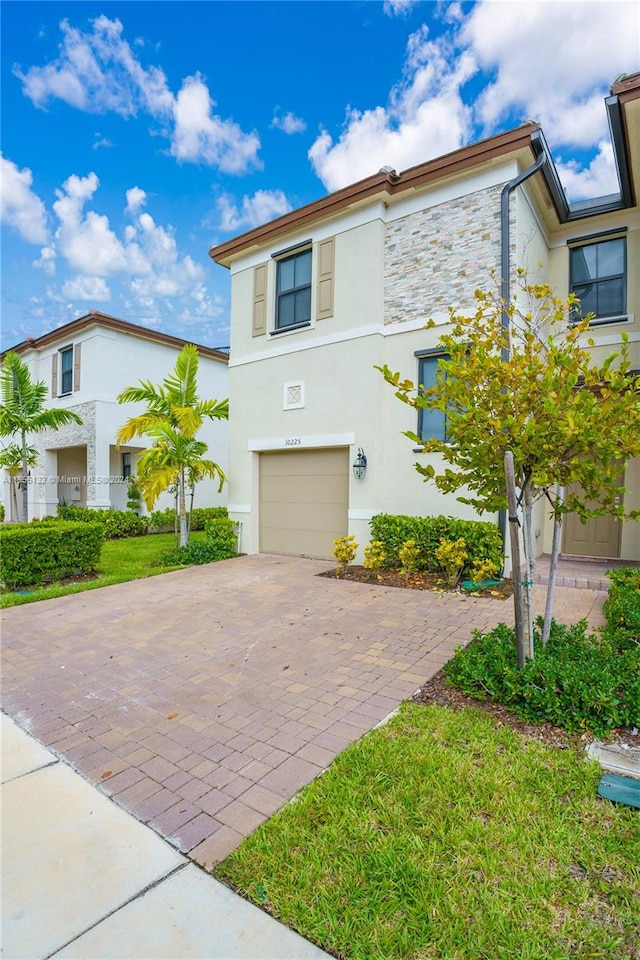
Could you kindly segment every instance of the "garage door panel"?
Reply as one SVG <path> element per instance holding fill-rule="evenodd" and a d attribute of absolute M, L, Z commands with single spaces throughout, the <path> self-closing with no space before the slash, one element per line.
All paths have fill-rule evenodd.
<path fill-rule="evenodd" d="M 309 477 L 329 475 L 333 473 L 344 474 L 347 451 L 337 450 L 314 450 L 312 451 L 295 451 L 262 455 L 261 469 L 263 477 L 291 477 L 296 476 Z"/>
<path fill-rule="evenodd" d="M 333 475 L 298 478 L 299 483 L 288 483 L 286 494 L 289 503 L 310 503 L 344 504 L 344 477 Z M 284 494 L 282 487 L 284 477 L 267 477 L 263 479 L 262 490 L 262 503 L 276 503 L 281 502 Z"/>
<path fill-rule="evenodd" d="M 326 449 L 264 453 L 260 459 L 260 551 L 332 559 L 333 539 L 346 535 L 348 528 L 349 460 L 347 448 Z"/>
<path fill-rule="evenodd" d="M 323 504 L 315 505 L 312 510 L 308 504 L 273 504 L 269 511 L 268 524 L 264 524 L 264 530 L 268 526 L 272 528 L 276 527 L 285 530 L 298 530 L 320 531 L 325 530 L 330 531 L 342 529 L 342 524 L 337 521 L 335 505 L 329 504 Z M 335 536 L 343 535 L 340 533 Z"/>

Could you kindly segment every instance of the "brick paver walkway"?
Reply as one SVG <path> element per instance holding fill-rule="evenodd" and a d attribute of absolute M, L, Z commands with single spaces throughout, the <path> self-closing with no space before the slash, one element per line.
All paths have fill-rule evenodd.
<path fill-rule="evenodd" d="M 440 668 L 458 645 L 468 643 L 473 629 L 485 630 L 512 617 L 512 602 L 362 585 L 314 576 L 331 565 L 325 562 L 260 554 L 3 611 L 3 710 L 122 806 L 206 867 L 225 856 L 240 840 L 328 766 L 335 755 L 385 717 Z M 604 592 L 558 588 L 557 619 L 574 620 L 585 617 L 598 626 Z"/>

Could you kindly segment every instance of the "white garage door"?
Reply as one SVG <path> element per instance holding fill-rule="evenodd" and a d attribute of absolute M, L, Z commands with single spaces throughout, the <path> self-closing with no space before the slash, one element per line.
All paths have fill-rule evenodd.
<path fill-rule="evenodd" d="M 333 559 L 333 539 L 348 534 L 349 452 L 346 448 L 335 448 L 262 453 L 260 459 L 260 552 Z"/>

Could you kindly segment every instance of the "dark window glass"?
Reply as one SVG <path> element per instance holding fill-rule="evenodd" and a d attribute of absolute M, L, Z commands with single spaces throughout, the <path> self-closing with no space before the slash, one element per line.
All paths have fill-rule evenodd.
<path fill-rule="evenodd" d="M 307 250 L 277 262 L 277 294 L 276 327 L 278 329 L 311 321 L 311 250 Z"/>
<path fill-rule="evenodd" d="M 423 442 L 432 439 L 446 441 L 446 416 L 441 410 L 421 408 L 418 414 L 418 435 Z M 421 388 L 428 389 L 436 384 L 438 367 L 438 360 L 445 359 L 444 355 L 430 355 L 419 359 L 419 383 Z"/>
<path fill-rule="evenodd" d="M 61 359 L 61 395 L 72 393 L 73 381 L 73 348 L 70 347 L 60 351 Z"/>
<path fill-rule="evenodd" d="M 132 472 L 131 465 L 131 453 L 122 453 L 122 474 L 124 480 L 130 477 Z"/>
<path fill-rule="evenodd" d="M 626 313 L 626 238 L 618 238 L 571 249 L 570 254 L 571 291 L 580 299 L 580 306 L 574 309 L 573 319 L 577 320 L 586 314 L 593 313 L 599 318 L 622 316 Z"/>

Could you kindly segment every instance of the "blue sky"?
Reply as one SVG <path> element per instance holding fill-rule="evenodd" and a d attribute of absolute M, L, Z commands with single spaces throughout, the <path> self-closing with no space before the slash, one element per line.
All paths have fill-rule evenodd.
<path fill-rule="evenodd" d="M 385 163 L 401 170 L 532 118 L 541 121 L 570 199 L 599 196 L 617 190 L 603 100 L 616 76 L 640 70 L 640 6 L 635 2 L 504 2 L 413 2 L 409 0 L 261 0 L 158 2 L 38 2 L 2 0 L 2 179 L 2 348 L 62 325 L 94 309 L 213 347 L 228 345 L 229 276 L 207 256 L 210 246 L 377 171 Z"/>

